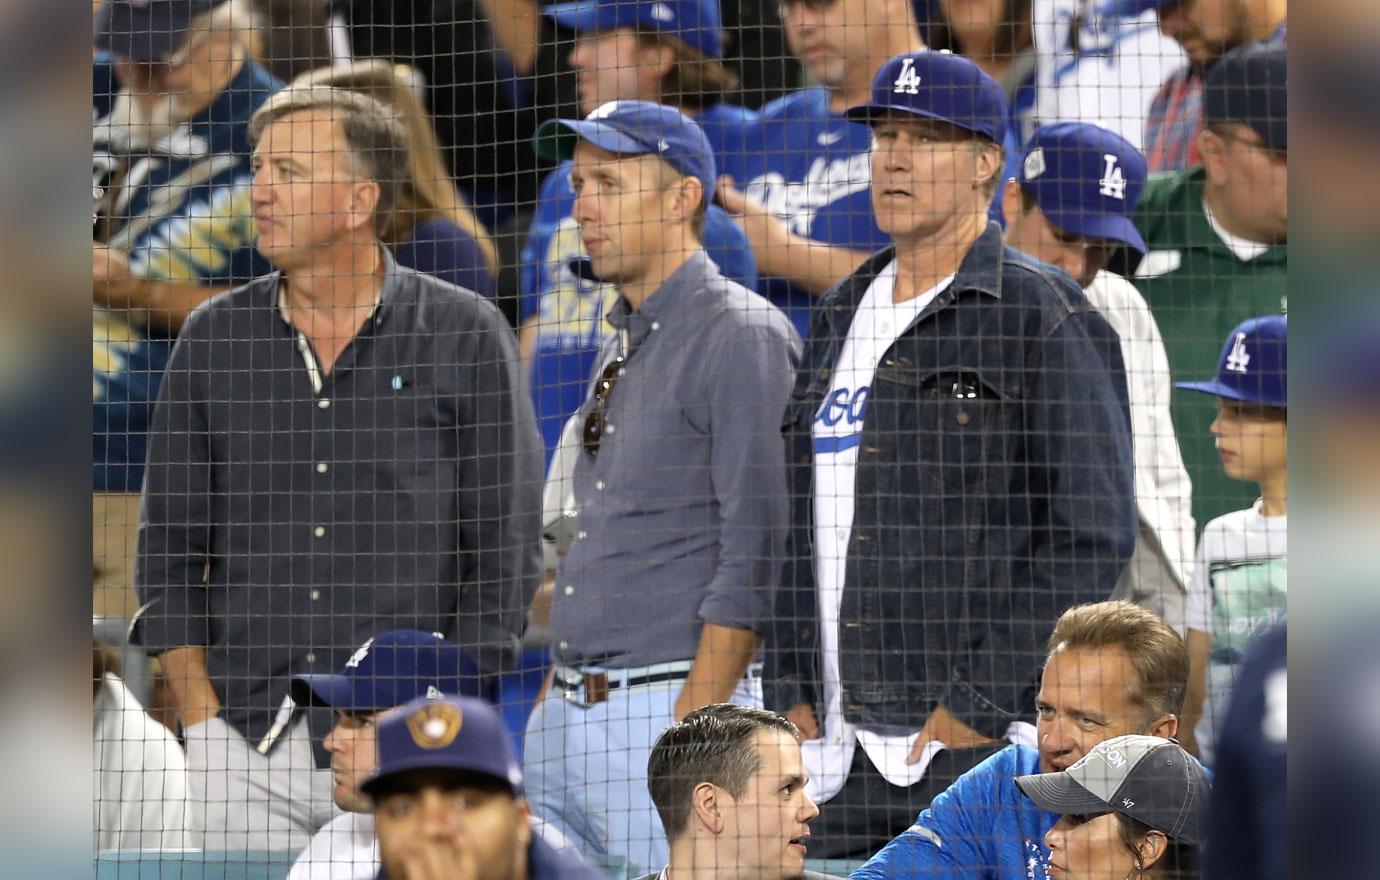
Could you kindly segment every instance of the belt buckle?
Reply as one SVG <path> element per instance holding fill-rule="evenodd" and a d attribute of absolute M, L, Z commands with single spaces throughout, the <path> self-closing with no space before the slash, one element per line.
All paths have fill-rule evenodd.
<path fill-rule="evenodd" d="M 608 677 L 605 673 L 589 673 L 571 670 L 575 675 L 564 675 L 558 670 L 557 677 L 562 689 L 562 695 L 565 700 L 584 709 L 588 709 L 607 700 L 609 691 Z"/>
<path fill-rule="evenodd" d="M 588 708 L 600 703 L 607 701 L 609 694 L 609 685 L 607 673 L 602 672 L 596 673 L 584 673 L 583 680 L 585 706 Z"/>

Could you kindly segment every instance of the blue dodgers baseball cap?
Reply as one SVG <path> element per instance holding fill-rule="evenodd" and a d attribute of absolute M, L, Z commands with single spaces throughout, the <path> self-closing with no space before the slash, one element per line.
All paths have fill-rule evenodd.
<path fill-rule="evenodd" d="M 1236 48 L 1222 56 L 1207 72 L 1203 88 L 1203 118 L 1206 123 L 1238 123 L 1246 125 L 1258 134 L 1269 150 L 1287 150 L 1288 140 L 1287 109 L 1287 56 L 1285 46 L 1275 43 L 1257 43 Z"/>
<path fill-rule="evenodd" d="M 419 697 L 450 695 L 478 696 L 480 677 L 476 662 L 465 652 L 439 635 L 411 628 L 386 632 L 365 642 L 349 659 L 340 674 L 316 674 L 295 676 L 291 684 L 292 696 L 299 705 L 322 705 L 346 711 L 378 711 L 399 706 Z"/>
<path fill-rule="evenodd" d="M 558 3 L 546 7 L 542 13 L 564 27 L 576 31 L 601 31 L 640 26 L 675 38 L 710 58 L 721 58 L 723 53 L 722 19 L 718 0 L 595 0 L 577 0 L 577 2 Z"/>
<path fill-rule="evenodd" d="M 717 179 L 713 150 L 701 128 L 691 119 L 673 107 L 645 101 L 612 101 L 600 106 L 583 120 L 566 119 L 548 120 L 538 129 L 534 141 L 536 152 L 543 158 L 564 160 L 572 157 L 577 140 L 583 140 L 611 152 L 630 155 L 655 154 L 682 174 L 699 179 L 705 189 L 705 199 L 711 198 Z"/>
<path fill-rule="evenodd" d="M 925 50 L 893 57 L 884 64 L 873 79 L 870 103 L 849 108 L 846 115 L 851 120 L 872 125 L 880 116 L 892 111 L 935 119 L 984 136 L 999 144 L 1003 142 L 1008 123 L 1008 107 L 1002 87 L 970 60 L 947 51 Z"/>
<path fill-rule="evenodd" d="M 1287 409 L 1287 318 L 1283 316 L 1267 316 L 1247 320 L 1231 331 L 1222 350 L 1216 378 L 1209 381 L 1175 383 L 1178 388 L 1207 393 L 1232 400 Z"/>
<path fill-rule="evenodd" d="M 105 0 L 95 15 L 94 34 L 96 48 L 110 50 L 116 57 L 138 61 L 150 61 L 164 58 L 179 47 L 196 17 L 215 7 L 222 0 Z"/>
<path fill-rule="evenodd" d="M 1019 184 L 1033 195 L 1042 212 L 1060 229 L 1076 235 L 1122 242 L 1144 253 L 1146 246 L 1132 219 L 1147 176 L 1147 164 L 1143 155 L 1131 144 L 1111 131 L 1087 123 L 1058 123 L 1039 127 L 1032 136 L 1030 146 L 1020 166 Z"/>
<path fill-rule="evenodd" d="M 465 697 L 427 698 L 423 697 L 386 714 L 377 725 L 378 770 L 360 786 L 366 794 L 374 795 L 389 778 L 408 771 L 423 769 L 447 770 L 493 778 L 502 783 L 516 796 L 522 795 L 522 776 L 510 737 L 495 709 L 481 700 Z"/>

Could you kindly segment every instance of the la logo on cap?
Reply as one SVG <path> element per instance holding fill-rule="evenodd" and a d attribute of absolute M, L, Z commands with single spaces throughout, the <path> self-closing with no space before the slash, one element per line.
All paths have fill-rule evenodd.
<path fill-rule="evenodd" d="M 917 95 L 921 84 L 921 76 L 914 70 L 912 57 L 902 58 L 902 68 L 894 83 L 894 93 L 901 94 Z"/>
<path fill-rule="evenodd" d="M 1245 344 L 1245 333 L 1237 333 L 1233 346 L 1226 359 L 1225 366 L 1227 370 L 1243 374 L 1248 372 L 1248 365 L 1251 359 Z"/>
<path fill-rule="evenodd" d="M 374 640 L 371 636 L 359 649 L 357 649 L 345 663 L 346 668 L 356 668 L 368 654 Z"/>
<path fill-rule="evenodd" d="M 440 702 L 417 709 L 404 720 L 414 743 L 425 750 L 434 750 L 444 748 L 453 742 L 461 729 L 462 717 L 459 708 L 448 702 Z"/>

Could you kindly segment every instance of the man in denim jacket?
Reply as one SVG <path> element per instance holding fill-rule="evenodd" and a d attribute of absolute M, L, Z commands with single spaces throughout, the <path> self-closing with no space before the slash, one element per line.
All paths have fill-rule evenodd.
<path fill-rule="evenodd" d="M 806 732 L 805 758 L 821 813 L 809 844 L 811 857 L 863 857 L 910 824 L 917 812 L 959 775 L 1026 730 L 1045 640 L 1065 607 L 1110 596 L 1137 539 L 1132 450 L 1123 371 L 1116 335 L 1065 273 L 1006 248 L 985 210 L 1000 179 L 1005 102 L 1000 87 L 965 58 L 929 51 L 896 56 L 876 74 L 871 102 L 849 113 L 873 126 L 872 202 L 878 223 L 896 242 L 871 258 L 818 302 L 786 425 L 794 499 L 792 543 L 767 658 L 766 699 Z"/>

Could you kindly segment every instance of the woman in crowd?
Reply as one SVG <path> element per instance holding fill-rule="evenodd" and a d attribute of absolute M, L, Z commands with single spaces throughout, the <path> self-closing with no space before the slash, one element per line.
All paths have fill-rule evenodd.
<path fill-rule="evenodd" d="M 1175 742 L 1154 736 L 1128 735 L 1105 740 L 1065 771 L 1017 777 L 1017 785 L 1044 810 L 1062 816 L 1043 839 L 1050 852 L 1048 866 L 1051 876 L 1082 880 L 1190 880 L 1198 878 L 1198 850 L 1202 843 L 1209 789 L 1206 774 L 1198 762 Z"/>
<path fill-rule="evenodd" d="M 343 65 L 310 70 L 293 81 L 294 86 L 331 86 L 365 93 L 397 111 L 410 139 L 409 179 L 405 181 L 396 208 L 381 235 L 399 263 L 491 298 L 495 297 L 494 280 L 499 267 L 496 248 L 490 235 L 459 194 L 446 169 L 431 120 L 421 102 L 421 86 L 411 68 L 381 59 L 363 59 Z"/>

